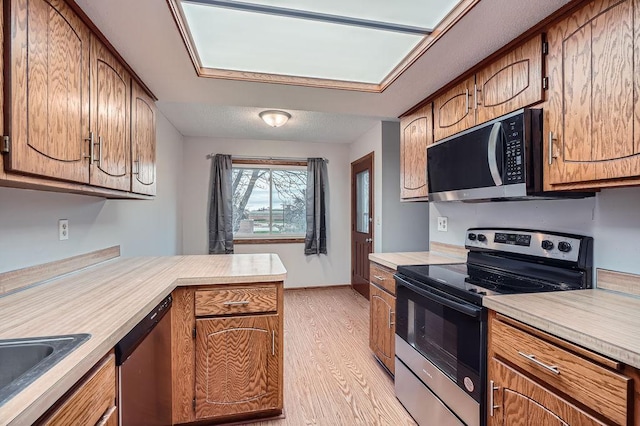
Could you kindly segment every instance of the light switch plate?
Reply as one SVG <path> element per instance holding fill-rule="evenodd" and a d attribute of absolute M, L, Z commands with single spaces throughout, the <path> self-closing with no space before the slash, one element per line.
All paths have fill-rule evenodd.
<path fill-rule="evenodd" d="M 69 223 L 68 219 L 60 219 L 58 224 L 59 226 L 59 240 L 68 240 L 69 238 Z"/>
<path fill-rule="evenodd" d="M 437 230 L 443 232 L 447 232 L 448 228 L 448 218 L 446 217 L 439 216 L 437 219 Z"/>

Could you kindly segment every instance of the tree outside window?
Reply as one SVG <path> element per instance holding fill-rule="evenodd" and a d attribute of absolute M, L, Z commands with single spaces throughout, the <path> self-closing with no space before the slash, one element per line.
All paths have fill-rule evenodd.
<path fill-rule="evenodd" d="M 306 230 L 306 199 L 305 195 L 307 175 L 306 168 L 298 167 L 240 167 L 234 166 L 232 170 L 233 214 L 233 226 L 234 238 L 251 238 L 304 237 Z"/>

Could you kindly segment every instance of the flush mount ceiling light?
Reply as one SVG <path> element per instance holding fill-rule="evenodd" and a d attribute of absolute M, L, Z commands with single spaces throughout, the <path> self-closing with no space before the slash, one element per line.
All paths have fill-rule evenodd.
<path fill-rule="evenodd" d="M 291 118 L 290 114 L 284 111 L 276 110 L 267 110 L 259 113 L 259 115 L 266 124 L 272 127 L 279 127 L 287 123 L 287 121 Z"/>

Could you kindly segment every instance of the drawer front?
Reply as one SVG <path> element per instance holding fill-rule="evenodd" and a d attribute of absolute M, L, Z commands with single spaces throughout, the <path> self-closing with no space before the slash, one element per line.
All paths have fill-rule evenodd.
<path fill-rule="evenodd" d="M 629 411 L 629 396 L 632 382 L 629 378 L 603 367 L 544 340 L 497 320 L 491 320 L 491 347 L 495 355 L 504 359 L 573 398 L 620 425 L 626 425 Z"/>
<path fill-rule="evenodd" d="M 116 395 L 115 357 L 112 353 L 98 365 L 93 372 L 52 414 L 40 423 L 47 426 L 84 425 L 96 425 L 110 409 L 114 407 Z"/>
<path fill-rule="evenodd" d="M 212 290 L 200 290 L 195 292 L 195 316 L 202 316 L 223 315 L 245 313 L 257 313 L 276 312 L 277 308 L 277 290 L 275 286 L 255 286 L 257 287 L 233 288 L 224 288 Z"/>
<path fill-rule="evenodd" d="M 394 271 L 382 266 L 372 262 L 370 262 L 370 282 L 377 285 L 379 287 L 384 289 L 393 295 L 397 294 L 396 293 L 396 286 L 394 276 L 393 278 Z"/>

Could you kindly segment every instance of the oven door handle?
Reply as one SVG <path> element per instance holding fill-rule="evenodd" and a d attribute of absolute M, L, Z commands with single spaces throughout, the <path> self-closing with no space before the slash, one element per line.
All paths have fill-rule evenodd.
<path fill-rule="evenodd" d="M 473 305 L 462 303 L 446 298 L 414 285 L 401 278 L 395 276 L 401 285 L 419 294 L 424 297 L 442 305 L 474 318 L 479 318 L 483 310 Z"/>

